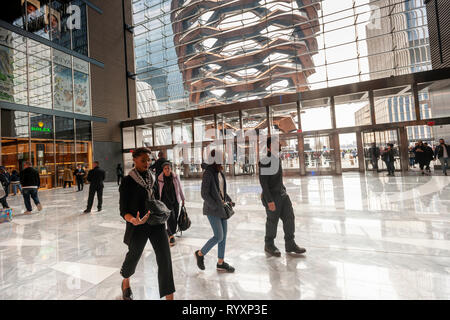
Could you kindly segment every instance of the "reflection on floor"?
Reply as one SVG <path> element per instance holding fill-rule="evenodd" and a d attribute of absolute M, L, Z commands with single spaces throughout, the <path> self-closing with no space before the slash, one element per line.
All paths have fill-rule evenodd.
<path fill-rule="evenodd" d="M 307 248 L 307 255 L 303 258 L 288 256 L 283 253 L 281 258 L 266 257 L 263 251 L 265 212 L 259 200 L 260 189 L 257 178 L 242 177 L 229 179 L 230 194 L 237 204 L 237 214 L 229 221 L 226 260 L 236 268 L 236 274 L 218 274 L 215 269 L 217 249 L 213 249 L 205 259 L 207 270 L 199 271 L 195 263 L 193 252 L 205 243 L 212 233 L 206 218 L 201 213 L 200 181 L 183 181 L 192 227 L 180 237 L 172 251 L 177 299 L 450 299 L 450 177 L 438 176 L 422 176 L 392 177 L 347 173 L 340 177 L 286 178 L 285 183 L 294 205 L 296 217 L 296 237 L 298 244 Z M 13 222 L 0 224 L 0 299 L 121 299 L 119 270 L 127 248 L 122 242 L 125 225 L 118 213 L 118 187 L 111 183 L 106 186 L 104 212 L 82 215 L 87 198 L 87 189 L 83 192 L 65 189 L 40 192 L 45 209 L 28 217 L 20 214 L 24 209 L 22 197 L 8 197 L 16 215 Z M 136 299 L 159 299 L 155 257 L 149 243 L 131 282 Z M 280 221 L 277 244 L 280 249 L 284 249 L 283 233 Z"/>

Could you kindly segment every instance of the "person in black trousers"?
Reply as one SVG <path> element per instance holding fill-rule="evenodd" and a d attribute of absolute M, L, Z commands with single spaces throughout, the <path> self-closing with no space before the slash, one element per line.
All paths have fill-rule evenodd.
<path fill-rule="evenodd" d="M 155 225 L 150 225 L 146 223 L 151 213 L 147 211 L 146 200 L 154 198 L 153 186 L 155 179 L 149 169 L 150 163 L 150 150 L 146 148 L 139 148 L 133 151 L 133 160 L 135 164 L 135 168 L 124 178 L 119 188 L 120 196 L 120 214 L 126 221 L 126 228 L 124 238 L 124 243 L 128 246 L 128 250 L 120 272 L 124 279 L 121 285 L 123 300 L 133 300 L 133 295 L 130 286 L 130 278 L 135 272 L 137 266 L 148 239 L 150 241 L 154 250 L 158 267 L 158 280 L 160 297 L 166 297 L 167 300 L 173 300 L 175 289 L 173 277 L 171 254 L 168 240 L 168 236 L 165 229 L 165 224 Z"/>
<path fill-rule="evenodd" d="M 262 189 L 261 199 L 266 211 L 267 216 L 266 225 L 265 246 L 264 251 L 273 256 L 280 257 L 281 253 L 275 245 L 274 241 L 276 236 L 278 221 L 281 219 L 283 223 L 284 236 L 285 242 L 285 251 L 288 253 L 303 254 L 307 250 L 298 246 L 295 241 L 295 216 L 291 201 L 283 183 L 283 175 L 281 163 L 279 156 L 279 149 L 272 154 L 272 140 L 270 136 L 267 140 L 267 156 L 262 158 L 259 165 L 260 169 L 259 178 Z"/>
<path fill-rule="evenodd" d="M 97 192 L 98 206 L 99 213 L 102 209 L 102 202 L 103 190 L 104 186 L 103 182 L 105 179 L 105 171 L 99 167 L 99 162 L 95 160 L 93 169 L 89 171 L 87 179 L 90 182 L 89 193 L 87 208 L 83 213 L 90 213 L 92 208 L 95 194 Z"/>
<path fill-rule="evenodd" d="M 124 176 L 123 168 L 122 167 L 120 163 L 118 165 L 117 163 L 116 172 L 117 179 L 117 183 L 119 186 Z"/>
<path fill-rule="evenodd" d="M 83 190 L 84 188 L 84 181 L 85 171 L 81 165 L 82 164 L 78 164 L 77 167 L 77 169 L 75 169 L 74 174 L 75 175 L 78 189 L 78 192 Z"/>

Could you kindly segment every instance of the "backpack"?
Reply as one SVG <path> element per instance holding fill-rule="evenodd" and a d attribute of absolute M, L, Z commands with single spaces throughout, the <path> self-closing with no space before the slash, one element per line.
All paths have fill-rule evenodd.
<path fill-rule="evenodd" d="M 181 231 L 181 235 L 182 233 L 182 232 L 187 230 L 191 225 L 191 221 L 188 216 L 185 206 L 183 205 L 180 211 L 180 212 L 177 223 L 178 225 L 178 231 Z"/>

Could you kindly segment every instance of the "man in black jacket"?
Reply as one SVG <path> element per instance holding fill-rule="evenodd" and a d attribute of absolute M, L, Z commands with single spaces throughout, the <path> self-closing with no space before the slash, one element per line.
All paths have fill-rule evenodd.
<path fill-rule="evenodd" d="M 89 171 L 87 179 L 90 183 L 88 203 L 87 208 L 83 213 L 90 213 L 92 208 L 95 194 L 97 192 L 98 206 L 99 213 L 102 209 L 102 198 L 104 185 L 103 182 L 105 179 L 105 171 L 99 167 L 99 162 L 95 161 L 93 165 L 93 169 Z"/>
<path fill-rule="evenodd" d="M 150 166 L 151 171 L 155 171 L 155 176 L 158 177 L 162 172 L 163 171 L 162 166 L 163 163 L 167 162 L 165 155 L 163 151 L 160 151 L 158 154 L 158 158 L 155 163 Z"/>
<path fill-rule="evenodd" d="M 74 174 L 75 175 L 78 188 L 78 191 L 82 191 L 84 187 L 84 181 L 85 171 L 82 167 L 81 164 L 77 164 L 77 169 L 75 169 Z"/>
<path fill-rule="evenodd" d="M 33 168 L 31 162 L 28 161 L 24 163 L 24 169 L 20 173 L 20 182 L 22 186 L 24 202 L 27 210 L 24 214 L 31 214 L 32 208 L 31 202 L 30 198 L 32 198 L 39 211 L 42 211 L 42 206 L 38 197 L 38 190 L 40 186 L 40 177 L 38 171 Z"/>
<path fill-rule="evenodd" d="M 269 254 L 278 257 L 282 256 L 279 250 L 275 245 L 274 240 L 276 236 L 278 222 L 281 218 L 283 225 L 286 252 L 300 254 L 305 253 L 306 249 L 297 246 L 295 242 L 295 216 L 291 201 L 287 193 L 283 181 L 283 176 L 281 162 L 279 158 L 278 152 L 272 154 L 272 141 L 270 136 L 267 140 L 267 156 L 261 159 L 259 166 L 259 178 L 262 190 L 261 200 L 266 210 L 267 218 L 266 223 L 265 246 L 265 251 Z"/>
<path fill-rule="evenodd" d="M 439 145 L 437 146 L 435 150 L 434 159 L 439 159 L 443 169 L 443 173 L 447 176 L 447 170 L 449 161 L 450 153 L 450 145 L 445 144 L 444 138 L 439 140 Z"/>

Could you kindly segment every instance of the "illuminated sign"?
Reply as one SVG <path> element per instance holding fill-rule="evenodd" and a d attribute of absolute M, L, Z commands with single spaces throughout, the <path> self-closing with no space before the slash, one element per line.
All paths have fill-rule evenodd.
<path fill-rule="evenodd" d="M 44 132 L 51 133 L 52 131 L 52 129 L 50 128 L 46 128 L 45 129 L 44 124 L 43 122 L 39 122 L 38 125 L 38 127 L 31 126 L 31 131 L 34 132 Z"/>

